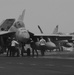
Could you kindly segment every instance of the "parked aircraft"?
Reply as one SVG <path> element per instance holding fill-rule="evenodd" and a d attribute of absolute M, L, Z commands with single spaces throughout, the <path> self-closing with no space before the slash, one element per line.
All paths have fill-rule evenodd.
<path fill-rule="evenodd" d="M 30 38 L 33 37 L 34 34 L 29 31 L 25 28 L 25 25 L 23 21 L 24 20 L 25 10 L 22 12 L 22 16 L 21 14 L 18 19 L 12 26 L 9 30 L 10 31 L 11 31 L 15 32 L 15 36 L 17 40 L 21 43 L 22 49 L 21 51 L 22 57 L 25 50 L 24 49 L 25 44 L 30 43 Z M 28 56 L 30 53 L 30 51 L 28 51 L 29 49 L 27 51 Z M 29 53 L 29 54 L 28 55 L 28 53 Z"/>
<path fill-rule="evenodd" d="M 28 30 L 26 30 L 25 25 L 23 21 L 24 19 L 25 10 L 22 12 L 22 15 L 19 16 L 18 20 L 14 22 L 14 24 L 12 24 L 10 23 L 10 24 L 7 24 L 5 23 L 5 24 L 1 25 L 0 31 L 1 30 L 1 34 L 0 34 L 2 36 L 3 35 L 4 36 L 4 35 L 8 35 L 9 36 L 9 34 L 11 34 L 11 33 L 15 33 L 15 35 L 14 35 L 18 41 L 22 44 L 22 53 L 21 53 L 23 57 L 24 46 L 26 43 L 31 43 L 29 42 L 31 37 L 34 40 L 35 43 L 35 47 L 34 48 L 36 47 L 37 50 L 39 48 L 40 49 L 40 45 L 39 45 L 39 42 L 38 39 L 39 39 L 39 37 L 43 37 L 48 39 L 46 39 L 47 43 L 46 42 L 48 48 L 53 49 L 56 48 L 56 45 L 54 44 L 53 39 L 55 41 L 57 40 L 58 35 L 55 34 L 52 34 L 52 35 L 51 34 L 50 35 L 49 34 L 34 34 L 28 31 Z M 64 39 L 68 39 L 68 38 L 71 38 L 71 36 L 64 36 L 64 38 L 63 38 L 63 36 L 60 37 L 59 35 L 59 39 L 61 39 L 61 37 Z M 54 30 L 54 33 L 57 32 L 57 30 L 58 28 L 56 27 L 56 29 Z M 6 25 L 8 25 L 7 27 Z M 9 27 L 9 26 L 11 26 Z M 49 39 L 49 38 L 51 38 Z M 4 33 L 3 33 L 4 32 Z M 41 32 L 42 33 L 42 32 Z M 3 40 L 2 40 L 3 41 Z M 51 42 L 52 41 L 52 42 Z"/>
<path fill-rule="evenodd" d="M 22 12 L 22 16 L 21 14 L 16 22 L 15 19 L 7 19 L 1 24 L 0 29 L 1 33 L 0 31 L 0 35 L 1 37 L 2 35 L 1 40 L 4 46 L 5 40 L 5 38 L 8 39 L 6 38 L 13 34 L 13 38 L 14 37 L 21 43 L 22 47 L 22 55 L 23 57 L 23 52 L 24 46 L 27 42 L 28 44 L 28 42 L 30 39 L 30 37 L 34 34 L 32 33 L 27 30 L 26 31 L 25 25 L 23 21 L 25 12 L 25 10 Z M 7 37 L 5 36 L 8 35 Z M 15 21 L 15 22 L 14 23 L 14 21 Z M 9 34 L 10 34 L 10 35 L 9 36 Z M 6 37 L 3 37 L 4 36 Z"/>
<path fill-rule="evenodd" d="M 72 43 L 69 42 L 69 40 L 71 40 L 72 39 L 72 36 L 68 34 L 62 33 L 62 32 L 58 32 L 58 25 L 56 26 L 56 28 L 53 34 L 55 34 L 58 35 L 60 38 L 58 39 L 58 42 L 61 44 L 61 46 L 68 47 L 69 48 L 69 47 L 72 47 Z M 67 38 L 69 37 L 70 39 Z M 57 31 L 57 32 L 56 31 Z M 56 32 L 56 33 L 55 33 Z M 66 37 L 66 38 L 65 37 Z M 71 37 L 71 38 L 70 37 Z"/>
<path fill-rule="evenodd" d="M 16 32 L 15 37 L 16 35 L 17 40 L 19 40 L 21 42 L 27 43 L 30 38 L 30 36 L 33 34 L 27 30 L 26 31 L 25 25 L 23 21 L 24 20 L 25 10 L 22 12 L 22 16 L 21 14 L 18 19 L 14 24 L 9 30 L 10 31 Z"/>
<path fill-rule="evenodd" d="M 53 49 L 56 48 L 56 46 L 55 43 L 52 42 L 51 39 L 50 39 L 51 37 L 55 37 L 55 40 L 57 36 L 56 35 L 54 36 L 52 33 L 51 36 L 49 35 L 48 36 L 44 36 L 44 35 L 46 35 L 46 34 L 43 34 L 43 32 L 40 26 L 38 25 L 38 27 L 42 35 L 43 34 L 44 39 L 46 39 L 46 47 L 47 47 L 47 49 L 51 50 Z M 57 25 L 56 28 L 54 29 L 53 33 L 56 33 L 57 31 L 58 30 Z M 49 38 L 50 37 L 50 38 Z"/>
<path fill-rule="evenodd" d="M 45 51 L 45 50 L 49 50 L 47 49 L 52 50 L 56 48 L 56 47 L 55 43 L 51 41 L 50 37 L 51 39 L 52 37 L 55 41 L 57 36 L 58 35 L 53 34 L 51 35 L 47 34 L 43 34 L 43 32 L 39 25 L 38 26 L 39 30 L 40 29 L 41 34 L 34 34 L 34 35 L 33 39 L 35 43 L 33 44 L 32 45 L 33 50 L 34 48 L 33 52 L 35 50 L 38 56 L 37 50 L 40 50 L 41 52 L 42 57 L 43 56 Z M 41 39 L 45 39 L 46 41 L 45 43 L 44 40 L 42 42 L 44 45 L 42 46 L 40 41 L 42 40 Z M 56 30 L 55 28 L 54 31 Z M 33 53 L 34 55 L 34 52 Z"/>
<path fill-rule="evenodd" d="M 13 32 L 8 31 L 9 29 L 13 24 L 15 20 L 16 19 L 7 19 L 3 21 L 0 25 L 0 53 L 3 53 L 5 51 L 6 41 L 9 35 L 10 36 L 11 36 L 15 33 Z"/>
<path fill-rule="evenodd" d="M 64 36 L 67 36 L 65 37 L 69 36 L 74 37 L 69 34 L 64 33 L 60 32 L 58 32 L 58 25 L 56 26 L 57 32 L 52 34 L 57 34 L 61 37 L 62 35 L 62 38 L 57 41 L 60 42 L 61 46 L 67 47 L 69 47 L 67 48 L 72 47 L 73 44 L 69 41 L 73 39 L 63 39 Z"/>
<path fill-rule="evenodd" d="M 41 33 L 39 36 L 38 34 L 34 36 L 40 37 L 41 35 L 45 40 L 46 38 L 46 42 L 47 41 L 45 46 L 47 47 L 45 48 L 50 50 L 50 51 L 54 49 L 56 49 L 63 50 L 61 49 L 62 47 L 63 46 L 68 47 L 72 47 L 72 44 L 67 41 L 72 38 L 72 36 L 66 35 L 62 35 L 58 34 L 58 25 L 57 25 L 52 34 L 43 34 L 43 32 L 39 25 L 38 26 L 39 29 Z"/>

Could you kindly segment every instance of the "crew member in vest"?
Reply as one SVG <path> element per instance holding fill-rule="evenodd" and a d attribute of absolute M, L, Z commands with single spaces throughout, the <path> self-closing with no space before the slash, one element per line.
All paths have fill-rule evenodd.
<path fill-rule="evenodd" d="M 38 56 L 38 51 L 37 51 L 35 42 L 31 37 L 30 40 L 30 45 L 32 49 L 32 56 L 35 56 L 35 52 L 36 52 L 36 56 Z"/>
<path fill-rule="evenodd" d="M 32 49 L 32 56 L 34 56 L 34 48 L 35 44 L 32 38 L 30 38 L 30 45 Z"/>
<path fill-rule="evenodd" d="M 7 42 L 6 40 L 7 48 L 6 53 L 7 51 L 7 56 L 11 56 L 11 37 L 8 37 Z"/>
<path fill-rule="evenodd" d="M 41 55 L 44 56 L 45 49 L 46 45 L 45 47 L 46 43 L 46 40 L 42 37 L 41 36 L 40 43 Z"/>
<path fill-rule="evenodd" d="M 12 56 L 14 56 L 16 51 L 16 46 L 20 44 L 15 40 L 17 39 L 13 38 L 12 39 L 11 44 L 11 48 Z M 17 55 L 18 55 L 18 54 L 17 53 Z"/>

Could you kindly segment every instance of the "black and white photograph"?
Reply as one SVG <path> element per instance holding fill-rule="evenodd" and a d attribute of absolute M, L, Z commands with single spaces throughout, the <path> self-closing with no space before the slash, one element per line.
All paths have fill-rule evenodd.
<path fill-rule="evenodd" d="M 74 75 L 74 0 L 0 0 L 0 75 Z"/>

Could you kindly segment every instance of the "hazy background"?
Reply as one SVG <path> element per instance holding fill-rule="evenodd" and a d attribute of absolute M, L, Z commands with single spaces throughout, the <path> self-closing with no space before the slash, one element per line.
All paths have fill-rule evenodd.
<path fill-rule="evenodd" d="M 74 0 L 0 0 L 0 22 L 5 19 L 8 18 L 13 18 L 18 19 L 19 15 L 21 14 L 24 9 L 26 9 L 26 11 L 24 21 L 26 28 L 30 31 L 36 33 L 40 33 L 39 28 L 38 30 L 37 25 L 40 25 L 44 32 L 45 33 L 52 33 L 54 28 L 55 28 L 56 25 L 59 25 L 59 31 L 62 32 L 66 33 L 73 32 L 74 32 Z"/>

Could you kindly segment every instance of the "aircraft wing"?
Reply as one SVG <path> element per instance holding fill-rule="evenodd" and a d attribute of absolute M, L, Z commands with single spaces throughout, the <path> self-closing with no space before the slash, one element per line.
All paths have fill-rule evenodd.
<path fill-rule="evenodd" d="M 42 34 L 35 34 L 34 36 L 38 38 L 42 36 L 44 38 L 49 38 L 53 40 L 68 40 L 72 39 L 73 36 L 61 33 L 58 33 L 58 25 L 57 25 L 52 34 L 44 34 L 40 26 L 38 24 L 38 27 L 40 31 Z"/>
<path fill-rule="evenodd" d="M 57 35 L 60 37 L 57 39 L 62 40 L 68 40 L 72 39 L 73 36 L 69 35 Z"/>
<path fill-rule="evenodd" d="M 0 36 L 3 36 L 15 34 L 15 32 L 5 31 L 1 31 L 0 34 Z"/>
<path fill-rule="evenodd" d="M 53 35 L 49 34 L 34 34 L 34 38 L 33 36 L 34 41 L 37 41 L 37 38 L 41 39 L 40 38 L 42 37 L 47 41 L 49 37 L 51 40 L 56 40 L 57 37 L 58 39 L 58 35 L 52 34 Z"/>
<path fill-rule="evenodd" d="M 35 34 L 34 37 L 37 38 L 43 37 L 44 38 L 49 38 L 53 40 L 68 40 L 72 39 L 72 36 L 70 35 L 64 35 L 52 34 Z"/>
<path fill-rule="evenodd" d="M 34 36 L 38 36 L 39 37 L 41 36 L 48 37 L 46 36 L 51 37 L 55 37 L 59 35 L 53 34 L 34 34 Z"/>
<path fill-rule="evenodd" d="M 0 31 L 8 31 L 15 21 L 14 17 L 13 19 L 8 19 L 4 20 L 0 26 Z"/>

